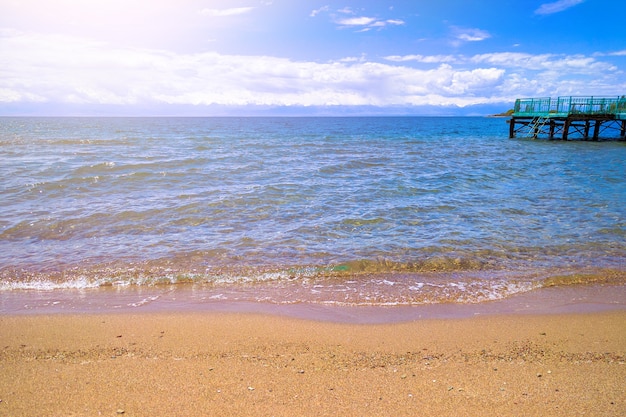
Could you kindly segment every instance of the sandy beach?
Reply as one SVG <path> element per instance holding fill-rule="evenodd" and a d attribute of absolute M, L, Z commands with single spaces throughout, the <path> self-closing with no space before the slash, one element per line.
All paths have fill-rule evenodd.
<path fill-rule="evenodd" d="M 0 316 L 1 337 L 0 358 L 0 416 L 230 416 L 347 416 L 530 416 L 626 416 L 626 399 L 623 388 L 626 377 L 626 311 L 611 312 L 561 315 L 496 315 L 462 319 L 418 320 L 405 323 L 368 325 L 329 323 L 258 314 L 192 313 L 109 314 Z"/>

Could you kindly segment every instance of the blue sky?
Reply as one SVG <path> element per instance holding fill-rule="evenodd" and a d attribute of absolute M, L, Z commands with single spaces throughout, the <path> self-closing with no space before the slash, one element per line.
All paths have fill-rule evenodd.
<path fill-rule="evenodd" d="M 578 95 L 614 96 L 626 94 L 626 0 L 405 0 L 401 1 L 361 0 L 89 0 L 0 0 L 0 115 L 132 115 L 373 114 L 482 114 L 511 108 L 515 98 Z"/>

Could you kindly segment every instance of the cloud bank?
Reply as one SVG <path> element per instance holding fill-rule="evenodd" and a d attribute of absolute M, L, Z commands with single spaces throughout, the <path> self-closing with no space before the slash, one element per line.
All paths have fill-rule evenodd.
<path fill-rule="evenodd" d="M 213 52 L 184 54 L 161 50 L 114 47 L 106 43 L 59 35 L 54 36 L 3 30 L 0 37 L 0 106 L 16 103 L 31 103 L 92 104 L 148 107 L 153 104 L 179 106 L 337 106 L 468 106 L 490 103 L 511 103 L 519 96 L 607 94 L 626 90 L 626 85 L 615 85 L 620 71 L 615 66 L 592 57 L 580 55 L 497 53 L 470 56 L 454 55 L 410 55 L 385 57 L 378 62 L 363 60 L 344 60 L 325 62 L 299 61 L 273 56 L 226 55 Z M 568 81 L 564 81 L 563 74 L 568 74 Z"/>

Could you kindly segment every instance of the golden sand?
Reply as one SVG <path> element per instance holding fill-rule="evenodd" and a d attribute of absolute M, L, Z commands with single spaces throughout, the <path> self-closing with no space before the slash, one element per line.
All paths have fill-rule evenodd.
<path fill-rule="evenodd" d="M 432 416 L 626 416 L 626 311 L 603 313 L 532 316 L 494 316 L 444 320 L 421 320 L 398 324 L 366 325 L 328 323 L 252 314 L 188 313 L 26 316 L 0 316 L 0 416 Z"/>

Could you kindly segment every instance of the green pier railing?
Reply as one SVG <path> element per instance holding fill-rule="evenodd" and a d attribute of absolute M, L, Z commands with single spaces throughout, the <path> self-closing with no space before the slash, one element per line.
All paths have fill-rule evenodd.
<path fill-rule="evenodd" d="M 596 116 L 600 115 L 607 116 L 612 116 L 616 119 L 622 120 L 626 120 L 626 96 L 611 97 L 579 96 L 568 96 L 555 98 L 546 97 L 540 98 L 525 98 L 517 99 L 515 103 L 513 117 L 537 117 L 552 118 L 576 116 Z"/>

